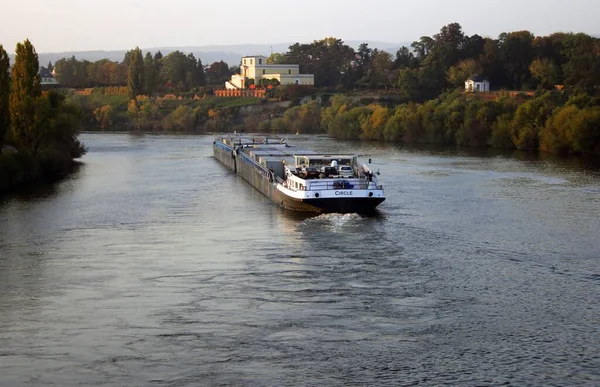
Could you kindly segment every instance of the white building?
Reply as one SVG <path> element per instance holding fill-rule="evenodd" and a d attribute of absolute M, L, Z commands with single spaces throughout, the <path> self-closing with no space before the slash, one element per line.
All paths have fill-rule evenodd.
<path fill-rule="evenodd" d="M 310 86 L 314 85 L 314 74 L 300 74 L 299 65 L 295 64 L 267 64 L 267 58 L 263 56 L 250 56 L 242 58 L 240 69 L 240 74 L 234 74 L 229 81 L 225 85 L 227 89 L 245 89 L 249 79 L 253 79 L 255 84 L 259 84 L 261 79 L 276 79 L 282 85 L 288 85 L 293 84 Z"/>
<path fill-rule="evenodd" d="M 465 92 L 490 92 L 490 82 L 482 76 L 476 75 L 468 79 L 465 83 Z"/>

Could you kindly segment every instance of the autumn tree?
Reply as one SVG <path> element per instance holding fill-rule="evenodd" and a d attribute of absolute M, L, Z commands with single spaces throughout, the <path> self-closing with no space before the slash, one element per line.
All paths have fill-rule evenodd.
<path fill-rule="evenodd" d="M 559 70 L 552 60 L 545 58 L 538 58 L 533 61 L 530 66 L 529 69 L 533 77 L 538 81 L 541 88 L 549 89 L 553 87 L 553 85 L 557 84 L 559 75 Z"/>
<path fill-rule="evenodd" d="M 41 94 L 40 77 L 38 73 L 39 67 L 38 56 L 29 40 L 25 40 L 25 43 L 18 43 L 16 47 L 15 63 L 12 68 L 12 87 L 9 102 L 11 129 L 11 137 L 14 142 L 22 148 L 28 150 L 35 156 L 37 149 L 37 141 L 38 135 L 35 124 L 36 114 L 36 100 Z"/>
<path fill-rule="evenodd" d="M 473 76 L 477 74 L 481 74 L 482 69 L 480 63 L 473 59 L 467 59 L 457 63 L 457 64 L 449 69 L 447 73 L 447 80 L 450 85 L 457 87 L 462 86 L 466 80 Z"/>
<path fill-rule="evenodd" d="M 7 53 L 4 49 L 2 45 L 0 45 L 0 146 L 1 146 L 8 131 L 10 122 L 9 98 L 10 94 L 10 60 Z"/>

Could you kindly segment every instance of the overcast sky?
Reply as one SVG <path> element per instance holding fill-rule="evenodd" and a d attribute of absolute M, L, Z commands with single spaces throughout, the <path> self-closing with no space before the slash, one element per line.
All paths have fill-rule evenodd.
<path fill-rule="evenodd" d="M 527 29 L 539 36 L 560 31 L 585 32 L 591 34 L 599 33 L 600 0 L 293 0 L 220 0 L 31 0 L 7 1 L 0 8 L 0 41 L 10 53 L 17 42 L 29 38 L 39 52 L 51 52 L 75 50 L 101 50 L 179 46 L 192 46 L 257 43 L 310 42 L 330 35 L 345 40 L 369 40 L 396 43 L 413 41 L 424 35 L 432 36 L 444 25 L 459 21 L 466 34 L 496 37 L 501 32 Z"/>

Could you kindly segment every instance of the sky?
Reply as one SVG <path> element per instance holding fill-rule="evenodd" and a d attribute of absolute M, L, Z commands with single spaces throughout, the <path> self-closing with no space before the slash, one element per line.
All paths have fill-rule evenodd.
<path fill-rule="evenodd" d="M 595 35 L 600 33 L 597 21 L 600 14 L 600 0 L 300 0 L 223 0 L 26 0 L 21 1 L 6 1 L 0 8 L 0 44 L 12 53 L 17 42 L 29 38 L 38 53 L 49 52 L 128 49 L 138 46 L 142 48 L 245 44 L 259 44 L 297 42 L 308 42 L 330 36 L 345 40 L 376 41 L 395 43 L 411 42 L 423 36 L 432 36 L 443 26 L 453 22 L 459 22 L 467 35 L 478 34 L 487 37 L 497 37 L 500 33 L 527 29 L 537 35 L 545 35 L 555 32 L 583 32 Z"/>

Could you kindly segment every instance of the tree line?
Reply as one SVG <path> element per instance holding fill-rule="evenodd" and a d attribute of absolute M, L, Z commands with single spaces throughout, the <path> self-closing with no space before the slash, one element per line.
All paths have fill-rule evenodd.
<path fill-rule="evenodd" d="M 343 40 L 331 37 L 305 44 L 295 43 L 284 53 L 276 53 L 269 56 L 268 63 L 283 64 L 299 64 L 301 72 L 315 74 L 316 87 L 342 91 L 366 89 L 373 90 L 390 90 L 403 96 L 405 101 L 422 102 L 437 96 L 445 90 L 461 87 L 470 76 L 479 75 L 488 78 L 494 89 L 521 90 L 550 89 L 557 85 L 593 93 L 597 92 L 600 81 L 600 40 L 584 33 L 556 33 L 546 36 L 536 36 L 528 30 L 502 33 L 496 39 L 477 35 L 466 35 L 459 23 L 450 23 L 432 36 L 424 36 L 407 47 L 400 48 L 394 55 L 386 51 L 371 48 L 365 42 L 356 49 L 344 44 Z M 215 62 L 205 69 L 201 60 L 193 55 L 177 51 L 164 56 L 160 52 L 144 54 L 138 47 L 127 52 L 120 63 L 104 60 L 93 62 L 72 57 L 59 60 L 54 65 L 58 82 L 67 87 L 78 88 L 100 86 L 127 86 L 132 62 L 137 70 L 140 91 L 148 95 L 156 92 L 187 91 L 206 85 L 222 85 L 238 69 L 237 64 L 233 68 L 224 62 Z"/>
<path fill-rule="evenodd" d="M 529 31 L 518 31 L 500 34 L 496 39 L 476 35 L 467 36 L 459 23 L 452 23 L 441 28 L 440 32 L 432 36 L 423 36 L 409 47 L 402 47 L 393 55 L 385 51 L 369 48 L 368 43 L 363 43 L 355 50 L 340 39 L 328 38 L 308 44 L 293 44 L 287 52 L 274 54 L 269 57 L 269 63 L 288 63 L 300 64 L 301 73 L 315 73 L 316 86 L 341 90 L 366 89 L 393 89 L 404 97 L 406 101 L 420 102 L 437 97 L 444 90 L 462 87 L 467 79 L 474 75 L 486 76 L 495 89 L 521 90 L 552 89 L 556 84 L 590 93 L 596 93 L 600 84 L 600 40 L 584 33 L 556 33 L 546 36 L 536 36 Z"/>
<path fill-rule="evenodd" d="M 571 94 L 540 90 L 534 98 L 524 95 L 514 97 L 506 94 L 497 99 L 484 99 L 454 90 L 424 103 L 403 103 L 367 102 L 351 96 L 336 93 L 326 105 L 315 101 L 288 109 L 282 117 L 261 121 L 257 126 L 258 132 L 278 132 L 327 133 L 332 137 L 348 140 L 382 141 L 412 143 L 428 143 L 527 150 L 538 150 L 561 154 L 600 154 L 600 98 L 583 93 Z"/>
<path fill-rule="evenodd" d="M 65 97 L 55 92 L 42 93 L 37 54 L 29 39 L 16 45 L 15 61 L 11 68 L 9 56 L 0 44 L 0 150 L 0 193 L 8 190 L 15 186 L 41 179 L 51 179 L 67 173 L 73 163 L 73 159 L 81 156 L 86 151 L 77 138 L 78 110 L 65 102 Z"/>
<path fill-rule="evenodd" d="M 49 67 L 55 71 L 57 81 L 62 85 L 69 88 L 82 88 L 116 86 L 129 86 L 134 88 L 139 94 L 150 95 L 157 92 L 188 91 L 209 84 L 221 84 L 228 80 L 233 71 L 226 62 L 221 61 L 212 63 L 206 70 L 200 58 L 196 59 L 193 53 L 186 54 L 180 51 L 175 51 L 165 56 L 159 51 L 153 54 L 149 52 L 143 53 L 141 49 L 136 48 L 127 52 L 121 62 L 116 62 L 105 59 L 96 61 L 78 60 L 75 56 L 58 60 L 55 64 L 49 63 Z M 134 83 L 129 82 L 134 78 Z"/>

